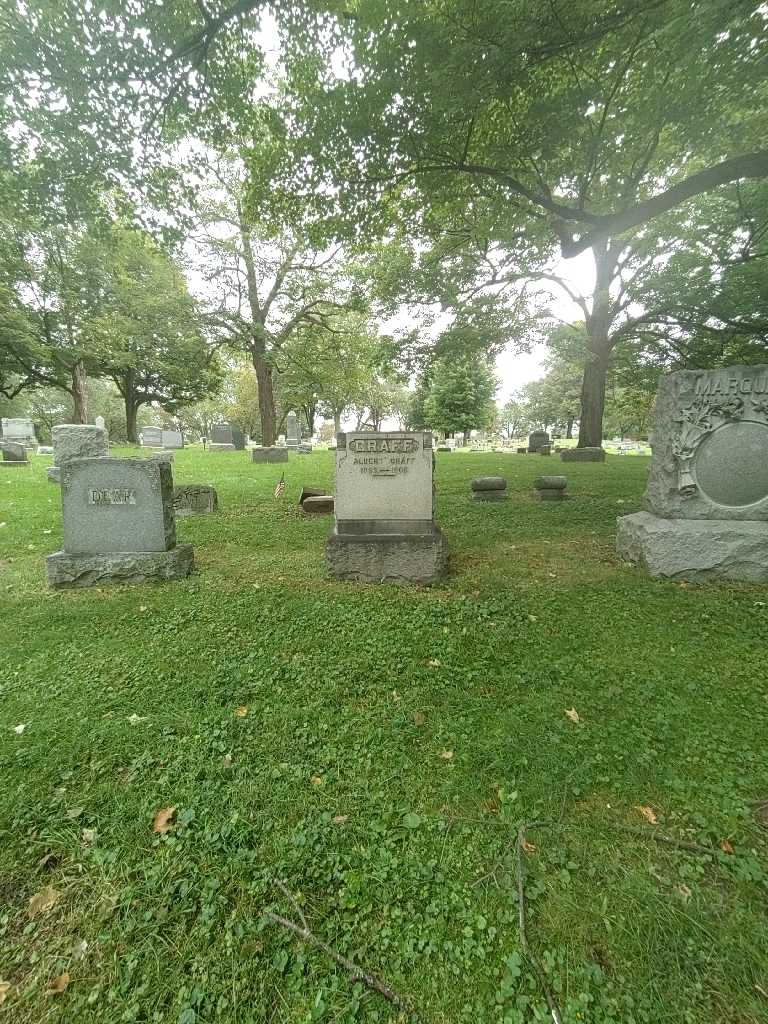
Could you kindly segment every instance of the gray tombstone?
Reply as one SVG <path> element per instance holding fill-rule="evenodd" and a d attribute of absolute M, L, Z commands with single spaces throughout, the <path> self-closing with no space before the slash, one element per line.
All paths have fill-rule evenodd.
<path fill-rule="evenodd" d="M 3 468 L 18 468 L 30 465 L 24 445 L 17 442 L 2 439 L 0 442 L 0 448 L 3 458 L 0 464 Z"/>
<path fill-rule="evenodd" d="M 211 427 L 210 435 L 208 441 L 208 449 L 212 451 L 235 451 L 235 446 L 233 438 L 232 426 L 228 423 L 219 423 Z"/>
<path fill-rule="evenodd" d="M 312 495 L 305 498 L 301 505 L 302 509 L 305 514 L 310 516 L 317 515 L 329 515 L 334 513 L 334 497 L 331 495 L 324 494 L 322 495 Z"/>
<path fill-rule="evenodd" d="M 300 441 L 300 431 L 297 414 L 293 411 L 289 411 L 287 415 L 287 421 L 286 426 L 287 434 L 286 443 L 288 448 L 298 449 Z"/>
<path fill-rule="evenodd" d="M 37 441 L 33 421 L 27 418 L 2 418 L 0 421 L 1 428 L 0 433 L 4 441 L 18 443 L 22 444 L 26 449 L 37 448 Z"/>
<path fill-rule="evenodd" d="M 162 445 L 164 449 L 172 450 L 183 449 L 184 447 L 184 441 L 182 433 L 176 430 L 162 430 Z"/>
<path fill-rule="evenodd" d="M 231 424 L 230 426 L 232 438 L 232 442 L 234 446 L 235 450 L 241 451 L 245 449 L 246 445 L 246 438 L 242 430 L 236 424 Z"/>
<path fill-rule="evenodd" d="M 428 583 L 440 578 L 447 568 L 448 549 L 446 540 L 434 519 L 433 453 L 432 436 L 429 432 L 352 432 L 339 434 L 336 455 L 335 525 L 326 547 L 327 564 L 331 574 L 337 578 L 371 582 L 394 581 Z"/>
<path fill-rule="evenodd" d="M 214 514 L 218 509 L 218 499 L 216 490 L 212 486 L 196 484 L 187 484 L 173 487 L 173 498 L 174 510 L 176 518 L 198 515 Z"/>
<path fill-rule="evenodd" d="M 528 442 L 528 453 L 537 453 L 543 447 L 549 446 L 551 443 L 550 435 L 545 431 L 534 431 L 529 435 Z"/>
<path fill-rule="evenodd" d="M 652 576 L 696 582 L 717 579 L 768 583 L 768 365 L 726 367 L 711 371 L 687 370 L 670 374 L 659 383 L 651 442 L 653 453 L 645 501 L 646 511 L 618 519 L 617 550 L 622 558 L 643 565 Z"/>
<path fill-rule="evenodd" d="M 105 420 L 103 416 L 97 416 L 94 422 L 97 427 L 101 429 L 105 429 L 106 425 Z"/>
<path fill-rule="evenodd" d="M 143 447 L 154 447 L 159 448 L 163 447 L 163 429 L 153 426 L 147 426 L 142 428 L 139 434 L 140 445 Z"/>
<path fill-rule="evenodd" d="M 538 477 L 534 483 L 535 493 L 538 498 L 543 501 L 562 501 L 567 500 L 568 496 L 566 493 L 567 483 L 567 477 L 559 475 L 548 475 Z"/>
<path fill-rule="evenodd" d="M 287 448 L 274 446 L 275 447 L 256 447 L 251 450 L 251 458 L 253 463 L 283 463 L 288 462 L 288 452 Z"/>
<path fill-rule="evenodd" d="M 95 425 L 81 424 L 61 424 L 53 427 L 52 433 L 53 443 L 54 465 L 48 469 L 48 479 L 56 483 L 60 481 L 61 468 L 69 461 L 76 458 L 84 458 L 107 457 L 109 452 L 107 431 L 103 428 Z"/>
<path fill-rule="evenodd" d="M 601 447 L 577 447 L 573 448 L 563 448 L 560 453 L 561 462 L 605 462 L 605 450 Z"/>
<path fill-rule="evenodd" d="M 480 477 L 472 479 L 471 484 L 472 500 L 480 502 L 490 502 L 506 500 L 507 496 L 507 482 L 506 478 L 498 476 L 492 476 L 488 477 Z"/>
<path fill-rule="evenodd" d="M 171 466 L 153 459 L 100 458 L 70 459 L 61 468 L 61 484 L 63 515 L 63 549 L 45 559 L 48 582 L 54 588 L 83 587 L 113 582 L 140 582 L 180 578 L 189 575 L 194 565 L 192 545 L 176 545 L 173 486 Z"/>

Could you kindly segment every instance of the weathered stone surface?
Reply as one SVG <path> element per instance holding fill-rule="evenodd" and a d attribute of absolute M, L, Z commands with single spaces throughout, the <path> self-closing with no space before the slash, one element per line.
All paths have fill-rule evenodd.
<path fill-rule="evenodd" d="M 645 499 L 647 509 L 657 515 L 678 519 L 714 519 L 768 521 L 768 365 L 726 367 L 709 371 L 693 370 L 676 372 L 661 379 L 657 395 L 651 441 L 653 456 Z"/>
<path fill-rule="evenodd" d="M 407 582 L 430 583 L 440 579 L 446 572 L 448 561 L 448 544 L 440 529 L 435 525 L 428 534 L 339 534 L 336 529 L 331 535 L 326 546 L 326 560 L 329 571 L 335 578 L 365 582 Z"/>
<path fill-rule="evenodd" d="M 174 486 L 173 493 L 173 499 L 174 511 L 176 518 L 197 515 L 214 514 L 218 509 L 218 499 L 216 490 L 212 486 L 196 484 Z"/>
<path fill-rule="evenodd" d="M 302 508 L 305 513 L 309 515 L 326 515 L 333 514 L 334 510 L 334 497 L 330 495 L 316 495 L 308 496 L 302 503 Z"/>
<path fill-rule="evenodd" d="M 605 462 L 605 451 L 599 447 L 583 447 L 581 448 L 575 448 L 563 449 L 560 453 L 561 460 L 565 462 Z"/>
<path fill-rule="evenodd" d="M 184 441 L 182 433 L 176 430 L 162 430 L 162 444 L 164 448 L 175 450 L 184 448 Z"/>
<path fill-rule="evenodd" d="M 506 488 L 502 490 L 496 490 L 474 491 L 471 494 L 471 500 L 481 502 L 495 502 L 508 500 L 508 492 Z"/>
<path fill-rule="evenodd" d="M 47 471 L 47 477 L 49 481 L 58 484 L 60 483 L 61 473 L 60 467 L 54 466 L 50 466 Z"/>
<path fill-rule="evenodd" d="M 567 486 L 567 477 L 560 475 L 545 475 L 537 478 L 534 482 L 535 489 L 560 490 L 565 490 Z"/>
<path fill-rule="evenodd" d="M 569 497 L 565 491 L 545 489 L 536 489 L 534 493 L 536 497 L 543 501 L 565 501 Z"/>
<path fill-rule="evenodd" d="M 693 582 L 721 580 L 735 580 L 758 583 L 768 583 L 768 524 L 764 521 L 674 519 L 662 518 L 647 512 L 643 512 L 619 518 L 617 522 L 617 552 L 622 559 L 643 566 L 651 576 Z"/>
<path fill-rule="evenodd" d="M 288 462 L 288 449 L 281 447 L 276 446 L 272 447 L 256 447 L 251 450 L 252 463 L 266 463 L 270 464 L 277 463 L 284 463 Z"/>
<path fill-rule="evenodd" d="M 245 449 L 246 443 L 246 439 L 242 430 L 235 424 L 231 424 L 232 442 L 234 444 L 235 450 L 241 451 Z"/>
<path fill-rule="evenodd" d="M 173 452 L 167 451 L 156 451 L 151 454 L 150 458 L 155 459 L 161 462 L 172 464 L 174 460 Z"/>
<path fill-rule="evenodd" d="M 7 442 L 16 442 L 21 443 L 26 447 L 35 447 L 37 443 L 33 421 L 28 418 L 11 418 L 2 418 L 0 421 L 0 437 Z"/>
<path fill-rule="evenodd" d="M 52 446 L 41 446 L 43 445 L 39 446 L 38 445 L 37 454 L 42 455 L 53 455 L 54 451 Z"/>
<path fill-rule="evenodd" d="M 122 459 L 114 458 L 69 459 L 61 468 L 64 550 L 69 554 L 92 554 L 159 551 L 171 549 L 175 544 L 175 521 L 173 509 L 173 483 L 170 465 L 151 458 Z"/>
<path fill-rule="evenodd" d="M 211 444 L 224 445 L 232 445 L 234 448 L 234 441 L 232 427 L 230 423 L 219 423 L 211 426 L 209 441 Z"/>
<path fill-rule="evenodd" d="M 109 454 L 108 441 L 108 435 L 106 429 L 95 425 L 83 424 L 61 424 L 53 427 L 52 433 L 54 460 L 54 466 L 61 467 L 71 459 L 84 458 L 105 457 Z"/>
<path fill-rule="evenodd" d="M 549 446 L 551 442 L 550 435 L 545 431 L 534 431 L 529 435 L 528 442 L 528 453 L 535 453 L 539 451 L 542 446 Z"/>
<path fill-rule="evenodd" d="M 293 411 L 289 411 L 287 415 L 286 424 L 286 429 L 287 433 L 286 442 L 288 448 L 296 449 L 300 442 L 300 429 L 297 414 Z"/>
<path fill-rule="evenodd" d="M 142 552 L 114 552 L 98 554 L 71 554 L 63 550 L 46 557 L 46 572 L 49 585 L 56 589 L 86 587 L 117 583 L 131 584 L 184 578 L 190 574 L 195 566 L 192 544 L 181 544 L 169 550 Z"/>
<path fill-rule="evenodd" d="M 484 477 L 473 478 L 470 485 L 472 490 L 477 492 L 488 491 L 502 491 L 507 489 L 507 482 L 506 478 L 498 476 L 488 476 Z"/>
<path fill-rule="evenodd" d="M 163 433 L 162 428 L 151 426 L 147 426 L 142 428 L 139 434 L 140 445 L 144 447 L 163 447 Z"/>
<path fill-rule="evenodd" d="M 311 443 L 301 442 L 298 446 L 297 450 L 299 454 L 311 454 L 313 450 L 313 447 Z"/>
<path fill-rule="evenodd" d="M 298 503 L 301 506 L 307 497 L 327 496 L 327 488 L 308 486 L 304 485 L 302 488 Z"/>
<path fill-rule="evenodd" d="M 222 443 L 210 442 L 208 445 L 208 451 L 235 451 L 235 445 L 228 443 Z"/>
<path fill-rule="evenodd" d="M 547 444 L 548 445 L 541 445 L 538 450 L 538 454 L 544 456 L 551 456 L 552 452 L 551 446 Z"/>
<path fill-rule="evenodd" d="M 20 443 L 4 440 L 0 440 L 0 451 L 2 452 L 3 460 L 2 465 L 10 467 L 29 465 L 25 447 Z"/>
<path fill-rule="evenodd" d="M 524 455 L 528 453 L 528 451 L 527 447 L 517 447 L 516 452 L 516 453 L 520 455 Z"/>

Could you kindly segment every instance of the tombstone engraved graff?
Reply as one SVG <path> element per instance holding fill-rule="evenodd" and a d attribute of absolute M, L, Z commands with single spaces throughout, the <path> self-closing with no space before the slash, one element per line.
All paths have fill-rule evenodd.
<path fill-rule="evenodd" d="M 689 580 L 725 578 L 755 581 L 768 580 L 768 366 L 731 366 L 711 371 L 679 371 L 662 379 L 658 391 L 651 442 L 653 453 L 645 502 L 647 511 L 619 519 L 617 544 L 620 555 L 630 561 L 642 562 L 651 574 Z"/>
<path fill-rule="evenodd" d="M 152 579 L 170 579 L 188 575 L 194 565 L 191 545 L 176 545 L 172 474 L 170 465 L 151 459 L 124 459 L 97 457 L 69 460 L 60 468 L 63 517 L 63 550 L 47 557 L 46 565 L 49 582 L 53 587 L 88 586 L 106 582 L 141 582 Z"/>
<path fill-rule="evenodd" d="M 433 454 L 431 433 L 393 432 L 386 433 L 352 432 L 338 435 L 336 459 L 335 526 L 327 545 L 327 562 L 331 574 L 340 578 L 374 582 L 386 580 L 432 581 L 442 575 L 447 565 L 447 543 L 434 519 Z"/>

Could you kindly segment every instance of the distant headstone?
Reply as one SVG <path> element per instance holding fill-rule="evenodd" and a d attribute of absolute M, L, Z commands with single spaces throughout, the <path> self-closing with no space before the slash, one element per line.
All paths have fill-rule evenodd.
<path fill-rule="evenodd" d="M 302 504 L 303 511 L 308 515 L 329 515 L 334 513 L 334 497 L 331 495 L 316 495 L 307 497 Z"/>
<path fill-rule="evenodd" d="M 49 584 L 55 588 L 95 586 L 110 582 L 140 582 L 180 578 L 189 574 L 193 567 L 193 551 L 190 544 L 176 545 L 173 486 L 171 467 L 154 459 L 124 459 L 99 457 L 69 460 L 61 468 L 61 486 L 63 513 L 63 549 L 45 559 Z"/>
<path fill-rule="evenodd" d="M 476 501 L 488 502 L 495 501 L 501 501 L 507 499 L 507 482 L 506 478 L 498 476 L 491 476 L 489 477 L 480 477 L 472 479 L 471 484 L 472 499 Z"/>
<path fill-rule="evenodd" d="M 241 451 L 245 449 L 246 443 L 246 438 L 242 430 L 237 425 L 231 424 L 232 442 L 234 444 L 235 450 Z"/>
<path fill-rule="evenodd" d="M 162 444 L 163 448 L 170 450 L 184 449 L 184 441 L 182 433 L 177 430 L 162 430 Z"/>
<path fill-rule="evenodd" d="M 162 437 L 163 433 L 162 428 L 153 426 L 146 426 L 141 429 L 139 433 L 139 439 L 141 447 L 163 447 L 163 441 Z"/>
<path fill-rule="evenodd" d="M 528 442 L 528 453 L 536 453 L 544 446 L 549 446 L 551 442 L 550 435 L 545 431 L 534 431 L 529 435 Z"/>
<path fill-rule="evenodd" d="M 20 443 L 2 439 L 0 442 L 0 448 L 3 458 L 0 466 L 7 468 L 16 468 L 30 465 L 24 445 Z"/>
<path fill-rule="evenodd" d="M 37 448 L 37 441 L 33 421 L 27 418 L 2 418 L 0 421 L 0 435 L 4 441 L 13 442 L 22 444 L 26 448 Z"/>
<path fill-rule="evenodd" d="M 517 447 L 516 452 L 518 454 L 520 454 L 524 455 L 528 453 L 528 447 L 524 447 L 520 446 L 522 447 Z"/>
<path fill-rule="evenodd" d="M 711 371 L 683 370 L 662 378 L 656 399 L 654 427 L 651 442 L 653 453 L 645 503 L 648 510 L 618 519 L 617 550 L 622 558 L 643 565 L 652 576 L 696 582 L 718 579 L 768 583 L 768 365 L 726 367 Z"/>
<path fill-rule="evenodd" d="M 53 446 L 41 446 L 43 445 L 39 446 L 38 445 L 37 454 L 42 455 L 53 455 L 54 451 Z"/>
<path fill-rule="evenodd" d="M 175 460 L 172 452 L 163 450 L 154 450 L 150 457 L 156 460 L 170 464 Z"/>
<path fill-rule="evenodd" d="M 551 445 L 546 444 L 540 446 L 538 450 L 538 454 L 544 456 L 551 456 L 552 450 Z"/>
<path fill-rule="evenodd" d="M 229 423 L 221 423 L 212 426 L 208 440 L 208 449 L 212 451 L 231 451 L 235 450 L 232 428 Z"/>
<path fill-rule="evenodd" d="M 71 459 L 105 457 L 109 455 L 108 436 L 106 429 L 95 425 L 83 424 L 61 424 L 53 427 L 52 431 L 54 463 L 48 470 L 48 479 L 58 484 L 62 467 Z"/>
<path fill-rule="evenodd" d="M 427 432 L 350 432 L 338 434 L 336 458 L 335 527 L 327 543 L 326 554 L 329 572 L 337 578 L 371 582 L 389 581 L 433 582 L 445 573 L 448 555 L 447 543 L 434 518 L 433 455 L 431 434 Z"/>
<path fill-rule="evenodd" d="M 605 462 L 605 450 L 601 447 L 576 447 L 574 448 L 564 448 L 560 453 L 561 461 L 568 462 Z"/>
<path fill-rule="evenodd" d="M 274 446 L 272 447 L 255 447 L 251 449 L 251 454 L 252 462 L 261 464 L 266 463 L 272 464 L 288 462 L 288 449 L 283 447 Z"/>
<path fill-rule="evenodd" d="M 313 450 L 312 443 L 302 442 L 298 446 L 298 454 L 311 454 Z"/>
<path fill-rule="evenodd" d="M 214 514 L 218 509 L 218 499 L 216 490 L 212 486 L 196 484 L 178 485 L 173 488 L 173 505 L 176 518 L 198 515 Z"/>
<path fill-rule="evenodd" d="M 535 493 L 540 500 L 547 501 L 562 501 L 567 499 L 568 495 L 566 494 L 567 480 L 565 476 L 556 475 L 554 476 L 541 476 L 536 479 L 534 483 Z"/>
<path fill-rule="evenodd" d="M 94 422 L 97 427 L 101 429 L 106 429 L 106 425 L 105 420 L 103 416 L 97 416 Z"/>
<path fill-rule="evenodd" d="M 286 443 L 288 448 L 298 448 L 300 441 L 300 432 L 297 414 L 293 411 L 289 411 L 287 415 L 286 429 L 287 433 Z"/>
<path fill-rule="evenodd" d="M 315 497 L 327 495 L 327 489 L 319 487 L 307 486 L 303 486 L 300 495 L 298 504 L 301 506 L 308 497 Z"/>

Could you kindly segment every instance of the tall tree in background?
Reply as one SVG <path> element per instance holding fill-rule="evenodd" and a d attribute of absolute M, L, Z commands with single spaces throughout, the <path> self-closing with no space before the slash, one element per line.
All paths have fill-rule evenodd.
<path fill-rule="evenodd" d="M 472 429 L 483 429 L 492 421 L 495 411 L 493 400 L 498 384 L 488 359 L 480 355 L 467 355 L 454 358 L 443 357 L 437 360 L 432 370 L 429 389 L 424 404 L 425 419 L 431 427 L 447 434 L 462 433 L 467 437 Z"/>

